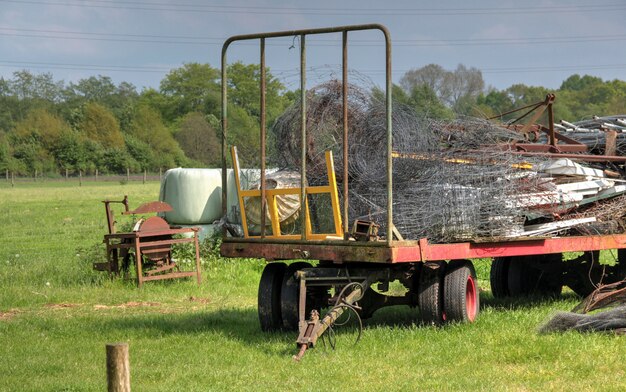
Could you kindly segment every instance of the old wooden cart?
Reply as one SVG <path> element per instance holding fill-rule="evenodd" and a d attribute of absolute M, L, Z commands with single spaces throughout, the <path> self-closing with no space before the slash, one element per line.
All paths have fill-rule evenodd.
<path fill-rule="evenodd" d="M 404 240 L 393 225 L 393 166 L 395 153 L 392 145 L 391 42 L 388 30 L 379 24 L 233 36 L 224 43 L 222 54 L 222 126 L 223 208 L 226 215 L 227 97 L 227 78 L 226 55 L 230 44 L 237 41 L 259 40 L 260 44 L 260 190 L 242 190 L 238 184 L 242 221 L 245 232 L 244 239 L 224 236 L 220 253 L 227 257 L 254 257 L 269 260 L 262 274 L 258 294 L 258 312 L 262 330 L 299 329 L 298 343 L 302 352 L 314 345 L 323 332 L 345 311 L 353 311 L 365 318 L 384 306 L 403 304 L 419 308 L 421 317 L 426 323 L 473 322 L 479 313 L 479 292 L 471 259 L 482 258 L 493 259 L 491 274 L 492 293 L 496 296 L 527 294 L 538 287 L 545 291 L 560 291 L 563 285 L 568 285 L 581 295 L 593 289 L 593 283 L 608 273 L 614 281 L 625 276 L 620 263 L 611 269 L 598 270 L 593 260 L 599 250 L 618 249 L 618 262 L 625 260 L 626 234 L 524 239 L 501 242 L 474 242 L 431 244 L 427 237 L 414 241 Z M 360 241 L 350 240 L 350 226 L 348 222 L 348 181 L 343 182 L 340 206 L 332 157 L 327 155 L 328 187 L 308 187 L 305 180 L 307 147 L 306 90 L 306 38 L 310 35 L 337 33 L 342 34 L 343 46 L 342 79 L 344 105 L 343 122 L 343 178 L 348 178 L 347 72 L 348 34 L 359 30 L 378 30 L 383 34 L 386 51 L 386 108 L 387 150 L 380 153 L 386 154 L 387 208 L 386 236 L 382 240 Z M 265 178 L 265 82 L 265 39 L 296 36 L 300 41 L 301 103 L 301 130 L 302 150 L 300 186 L 286 189 L 267 189 Z M 276 197 L 297 194 L 305 203 L 300 218 L 301 234 L 283 234 L 276 213 Z M 319 193 L 328 193 L 332 202 L 333 230 L 327 233 L 314 233 L 311 228 L 308 197 Z M 255 236 L 247 231 L 244 198 L 261 198 L 261 233 Z M 407 289 L 404 296 L 386 296 L 390 283 L 397 280 Z M 358 222 L 352 232 L 370 240 L 368 222 Z M 561 262 L 563 252 L 585 252 L 576 262 Z M 231 149 L 235 171 L 239 173 L 236 149 Z M 318 312 L 324 308 L 331 308 L 323 318 Z M 266 233 L 266 211 L 271 222 Z M 606 157 L 618 161 L 626 161 L 625 157 Z M 299 260 L 288 265 L 280 260 Z M 315 265 L 303 260 L 316 260 Z"/>

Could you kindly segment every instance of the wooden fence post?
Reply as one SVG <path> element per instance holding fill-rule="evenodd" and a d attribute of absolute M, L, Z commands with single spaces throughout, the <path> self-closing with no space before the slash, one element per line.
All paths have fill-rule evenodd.
<path fill-rule="evenodd" d="M 161 182 L 162 176 L 162 168 L 159 168 L 159 179 Z"/>
<path fill-rule="evenodd" d="M 79 170 L 79 186 L 82 186 L 82 170 Z"/>
<path fill-rule="evenodd" d="M 130 170 L 131 169 L 127 168 L 127 175 L 126 177 L 127 183 L 130 182 Z"/>
<path fill-rule="evenodd" d="M 106 356 L 107 378 L 108 392 L 130 392 L 130 370 L 128 344 L 126 343 L 113 343 L 106 345 Z"/>
<path fill-rule="evenodd" d="M 34 182 L 38 181 L 37 180 L 37 173 L 38 173 L 37 169 L 35 169 L 34 176 Z"/>
<path fill-rule="evenodd" d="M 69 180 L 68 179 L 68 170 L 69 169 L 65 168 L 65 181 Z"/>
<path fill-rule="evenodd" d="M 9 171 L 7 168 L 5 171 L 6 177 L 6 181 L 9 182 Z"/>
<path fill-rule="evenodd" d="M 11 185 L 13 188 L 15 184 L 14 179 L 14 172 L 11 172 Z"/>
<path fill-rule="evenodd" d="M 95 172 L 95 180 L 97 183 L 98 179 L 98 173 L 99 175 L 98 170 L 96 167 Z"/>
<path fill-rule="evenodd" d="M 146 169 L 144 169 L 143 178 L 143 184 L 145 184 L 146 183 L 147 173 Z"/>

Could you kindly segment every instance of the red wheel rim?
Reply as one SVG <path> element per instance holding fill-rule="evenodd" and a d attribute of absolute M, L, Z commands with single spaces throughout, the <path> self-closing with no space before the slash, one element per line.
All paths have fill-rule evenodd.
<path fill-rule="evenodd" d="M 467 313 L 468 321 L 472 322 L 476 319 L 477 310 L 476 306 L 477 304 L 476 297 L 477 293 L 474 279 L 472 275 L 470 275 L 467 280 L 465 298 L 466 296 L 466 309 Z"/>

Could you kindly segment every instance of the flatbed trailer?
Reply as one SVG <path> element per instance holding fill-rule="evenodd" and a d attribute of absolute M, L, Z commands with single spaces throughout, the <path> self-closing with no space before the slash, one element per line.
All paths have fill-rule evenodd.
<path fill-rule="evenodd" d="M 421 319 L 426 323 L 473 322 L 479 314 L 479 293 L 472 259 L 492 258 L 491 285 L 494 297 L 525 295 L 536 291 L 558 295 L 565 284 L 581 295 L 589 293 L 598 282 L 610 283 L 626 277 L 626 234 L 555 237 L 531 237 L 498 241 L 477 239 L 458 243 L 430 243 L 428 239 L 405 240 L 395 228 L 393 221 L 393 169 L 391 71 L 391 40 L 388 30 L 382 25 L 372 24 L 234 36 L 225 41 L 222 52 L 222 197 L 223 215 L 227 213 L 226 175 L 228 146 L 226 140 L 228 130 L 226 53 L 230 44 L 239 41 L 259 40 L 260 46 L 260 190 L 244 190 L 237 184 L 241 213 L 245 234 L 244 238 L 229 237 L 224 230 L 221 253 L 225 257 L 263 258 L 268 261 L 259 283 L 258 312 L 262 330 L 298 330 L 299 359 L 344 312 L 353 312 L 359 319 L 370 316 L 384 306 L 403 304 L 419 308 Z M 343 209 L 339 205 L 332 155 L 327 155 L 328 187 L 309 187 L 306 183 L 307 122 L 306 117 L 306 37 L 310 35 L 342 33 L 343 149 L 343 178 L 348 179 L 347 69 L 348 35 L 361 30 L 379 30 L 384 36 L 386 59 L 386 93 L 385 97 L 387 137 L 386 161 L 387 186 L 386 235 L 381 239 L 365 236 L 366 241 L 353 241 L 348 224 L 348 181 L 343 181 L 342 197 Z M 300 44 L 301 159 L 300 186 L 287 189 L 266 189 L 265 68 L 265 40 L 277 37 L 298 37 Z M 312 233 L 308 207 L 308 195 L 328 192 L 333 202 L 334 229 L 329 233 Z M 284 235 L 276 218 L 276 198 L 282 195 L 298 195 L 304 212 L 299 216 L 301 233 Z M 261 198 L 261 234 L 253 235 L 247 231 L 244 198 Z M 617 249 L 617 265 L 610 267 L 599 266 L 598 251 Z M 387 295 L 392 281 L 398 281 L 407 289 L 403 296 Z M 561 255 L 568 252 L 582 252 L 581 256 L 565 263 Z M 239 172 L 236 149 L 230 149 L 236 176 Z M 266 213 L 269 213 L 271 230 L 266 228 Z M 622 157 L 607 157 L 608 160 L 626 160 Z M 322 309 L 328 309 L 324 317 L 320 316 Z M 283 260 L 298 260 L 287 265 Z M 318 261 L 314 266 L 308 260 Z"/>

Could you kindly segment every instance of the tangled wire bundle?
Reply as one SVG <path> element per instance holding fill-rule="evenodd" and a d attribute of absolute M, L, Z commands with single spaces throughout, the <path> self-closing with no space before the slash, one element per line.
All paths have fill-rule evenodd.
<path fill-rule="evenodd" d="M 393 221 L 406 240 L 427 237 L 433 242 L 452 242 L 481 237 L 488 238 L 504 237 L 522 229 L 528 205 L 516 202 L 522 192 L 530 194 L 544 192 L 541 179 L 532 171 L 519 169 L 527 163 L 540 163 L 540 158 L 530 160 L 486 146 L 523 140 L 521 134 L 485 120 L 464 117 L 449 121 L 418 117 L 412 108 L 395 103 L 392 112 L 393 150 L 400 154 L 393 161 Z M 333 150 L 339 190 L 345 180 L 349 185 L 349 219 L 368 219 L 380 225 L 380 234 L 386 233 L 387 181 L 386 157 L 387 141 L 386 106 L 377 90 L 361 88 L 355 85 L 348 85 L 348 178 L 344 180 L 342 171 L 343 109 L 342 86 L 338 80 L 332 80 L 307 91 L 306 179 L 309 185 L 327 184 L 324 151 Z M 272 129 L 277 150 L 282 152 L 282 164 L 288 169 L 299 170 L 301 157 L 300 103 L 296 102 L 277 121 Z M 559 206 L 542 206 L 542 214 L 549 214 Z"/>

